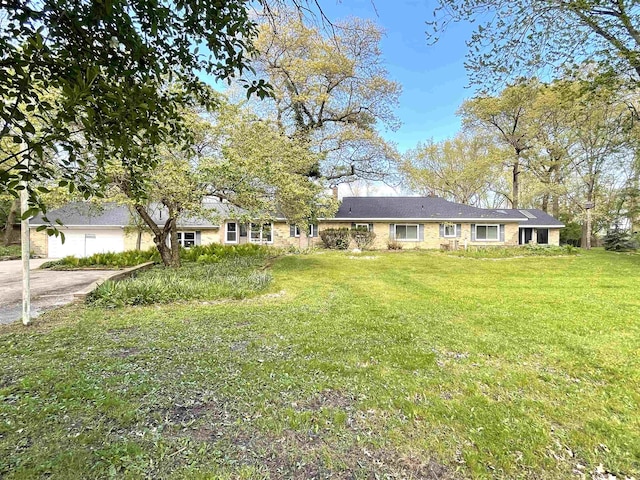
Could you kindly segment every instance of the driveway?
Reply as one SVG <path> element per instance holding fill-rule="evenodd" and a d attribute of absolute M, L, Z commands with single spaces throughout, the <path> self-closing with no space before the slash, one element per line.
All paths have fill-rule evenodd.
<path fill-rule="evenodd" d="M 47 259 L 31 259 L 31 296 L 32 300 L 31 307 L 32 317 L 35 317 L 49 309 L 69 303 L 73 300 L 73 293 L 82 290 L 93 282 L 105 278 L 115 272 L 111 270 L 58 271 L 42 270 L 37 269 Z M 20 319 L 22 312 L 22 260 L 11 260 L 9 261 L 0 261 L 0 324 L 10 323 Z"/>

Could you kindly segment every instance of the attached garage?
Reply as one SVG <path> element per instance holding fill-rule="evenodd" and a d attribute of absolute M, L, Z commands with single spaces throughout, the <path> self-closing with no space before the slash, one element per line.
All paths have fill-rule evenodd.
<path fill-rule="evenodd" d="M 96 253 L 115 252 L 120 252 L 124 251 L 124 233 L 122 228 L 94 228 L 90 229 L 62 229 L 65 239 L 63 244 L 60 236 L 52 236 L 48 237 L 48 258 L 61 258 L 72 255 L 78 257 L 85 257 L 90 256 Z"/>

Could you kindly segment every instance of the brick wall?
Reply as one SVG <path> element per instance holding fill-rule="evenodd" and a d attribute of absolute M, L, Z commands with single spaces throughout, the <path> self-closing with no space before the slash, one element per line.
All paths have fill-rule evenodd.
<path fill-rule="evenodd" d="M 34 228 L 30 228 L 30 248 L 32 252 L 36 255 L 44 257 L 48 257 L 48 236 L 46 231 L 37 232 Z"/>
<path fill-rule="evenodd" d="M 396 240 L 403 245 L 403 249 L 440 249 L 443 244 L 450 245 L 451 248 L 455 247 L 457 241 L 458 246 L 462 248 L 466 242 L 468 246 L 493 246 L 518 245 L 518 223 L 505 223 L 505 241 L 477 241 L 471 242 L 471 223 L 461 223 L 461 236 L 454 238 L 446 238 L 440 237 L 440 222 L 429 222 L 424 224 L 424 241 Z M 389 226 L 391 222 L 363 222 L 361 223 L 373 223 L 373 230 L 376 236 L 372 249 L 387 249 L 389 240 Z M 351 222 L 343 222 L 329 221 L 320 223 L 320 231 L 329 228 L 351 228 Z M 411 222 L 407 222 L 407 224 L 416 224 Z M 400 224 L 402 222 L 393 222 Z"/>

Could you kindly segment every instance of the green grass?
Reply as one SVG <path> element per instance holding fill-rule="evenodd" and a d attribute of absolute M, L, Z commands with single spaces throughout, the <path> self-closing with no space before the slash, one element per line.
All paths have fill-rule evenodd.
<path fill-rule="evenodd" d="M 490 262 L 426 252 L 374 253 L 324 252 L 280 258 L 271 269 L 275 280 L 264 296 L 236 301 L 106 309 L 76 305 L 46 314 L 31 327 L 0 327 L 0 478 L 111 478 L 382 478 L 572 478 L 583 471 L 587 478 L 599 467 L 621 478 L 640 474 L 640 256 L 596 251 L 575 256 L 513 258 Z"/>
<path fill-rule="evenodd" d="M 214 300 L 226 298 L 237 299 L 245 298 L 267 287 L 272 278 L 271 273 L 261 270 L 267 260 L 265 256 L 257 255 L 223 259 L 214 264 L 190 262 L 177 269 L 155 266 L 151 270 L 142 272 L 134 278 L 115 282 L 109 281 L 102 283 L 88 298 L 89 302 L 99 306 L 112 307 L 121 307 L 127 305 L 141 305 L 159 303 L 169 303 L 188 300 Z"/>
<path fill-rule="evenodd" d="M 569 245 L 561 246 L 531 245 L 504 248 L 504 246 L 488 247 L 478 247 L 472 246 L 465 250 L 463 249 L 442 252 L 447 255 L 469 258 L 506 258 L 536 256 L 550 256 L 575 255 L 579 252 L 578 248 Z"/>

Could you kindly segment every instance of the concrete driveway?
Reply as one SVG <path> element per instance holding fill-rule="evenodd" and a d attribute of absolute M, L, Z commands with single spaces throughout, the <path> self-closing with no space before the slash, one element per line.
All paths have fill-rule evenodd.
<path fill-rule="evenodd" d="M 83 289 L 95 281 L 103 279 L 114 273 L 114 270 L 54 271 L 37 269 L 47 259 L 31 259 L 31 273 L 32 317 L 36 317 L 48 309 L 69 303 L 73 300 L 73 293 Z M 22 310 L 22 260 L 11 260 L 9 261 L 0 261 L 0 324 L 10 323 L 20 319 Z"/>

